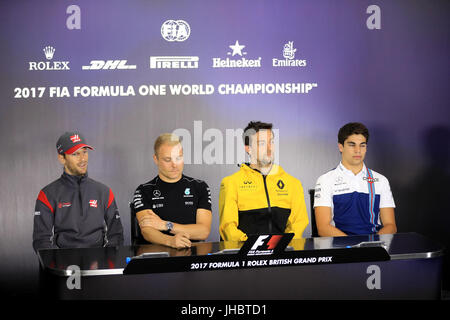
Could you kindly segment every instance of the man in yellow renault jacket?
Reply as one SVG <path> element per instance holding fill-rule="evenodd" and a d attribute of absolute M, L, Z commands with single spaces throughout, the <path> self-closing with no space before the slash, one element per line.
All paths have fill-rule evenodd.
<path fill-rule="evenodd" d="M 250 163 L 241 164 L 239 171 L 223 179 L 221 184 L 219 200 L 220 221 L 219 230 L 222 239 L 226 241 L 246 241 L 249 234 L 294 233 L 294 239 L 300 239 L 309 222 L 304 199 L 303 187 L 300 181 L 288 174 L 278 165 L 273 163 L 274 155 L 274 134 L 272 130 L 272 124 L 259 122 L 250 122 L 244 131 L 244 143 L 246 151 L 250 158 Z"/>

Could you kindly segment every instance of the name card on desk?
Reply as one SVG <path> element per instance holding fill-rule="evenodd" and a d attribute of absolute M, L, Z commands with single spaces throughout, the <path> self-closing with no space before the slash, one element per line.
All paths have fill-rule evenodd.
<path fill-rule="evenodd" d="M 200 255 L 196 256 L 158 257 L 131 259 L 122 274 L 135 274 L 158 273 L 195 271 L 199 272 L 204 271 L 232 269 L 264 268 L 314 265 L 321 264 L 384 261 L 390 260 L 390 256 L 383 247 L 369 247 L 357 248 L 354 247 L 350 248 L 342 248 L 313 250 L 283 251 L 279 253 L 270 254 L 252 255 L 238 253 Z M 256 244 L 258 243 L 254 242 L 250 248 L 249 253 Z"/>

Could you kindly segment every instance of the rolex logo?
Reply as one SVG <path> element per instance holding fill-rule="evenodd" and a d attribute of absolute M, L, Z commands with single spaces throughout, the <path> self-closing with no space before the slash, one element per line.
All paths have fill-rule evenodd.
<path fill-rule="evenodd" d="M 55 50 L 55 48 L 51 46 L 46 46 L 43 50 L 46 58 L 47 60 L 51 60 L 53 57 Z"/>
<path fill-rule="evenodd" d="M 49 61 L 53 59 L 55 51 L 56 51 L 54 47 L 50 46 L 47 46 L 43 48 L 44 56 L 45 54 L 46 61 L 32 61 L 28 62 L 29 65 L 28 70 L 31 71 L 51 71 L 70 70 L 69 63 L 69 61 Z"/>

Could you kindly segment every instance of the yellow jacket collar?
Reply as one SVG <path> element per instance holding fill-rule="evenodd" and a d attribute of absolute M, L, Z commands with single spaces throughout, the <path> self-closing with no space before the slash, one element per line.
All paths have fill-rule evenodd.
<path fill-rule="evenodd" d="M 284 171 L 279 165 L 275 164 L 273 164 L 271 169 L 268 175 L 272 176 L 281 175 L 285 172 Z M 246 172 L 253 172 L 251 173 L 262 175 L 262 174 L 259 170 L 251 168 L 249 163 L 244 163 L 240 165 L 240 170 L 242 170 Z"/>

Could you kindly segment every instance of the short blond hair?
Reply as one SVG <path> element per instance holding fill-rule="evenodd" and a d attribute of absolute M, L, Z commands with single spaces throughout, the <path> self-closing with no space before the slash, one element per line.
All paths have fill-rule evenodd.
<path fill-rule="evenodd" d="M 157 155 L 157 152 L 161 146 L 161 145 L 166 144 L 173 146 L 179 144 L 181 144 L 181 139 L 177 135 L 170 133 L 163 133 L 157 138 L 154 144 L 154 154 Z"/>

